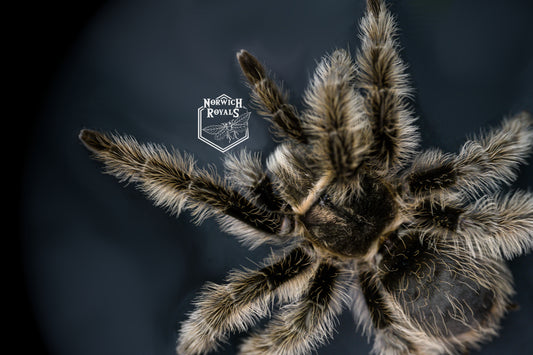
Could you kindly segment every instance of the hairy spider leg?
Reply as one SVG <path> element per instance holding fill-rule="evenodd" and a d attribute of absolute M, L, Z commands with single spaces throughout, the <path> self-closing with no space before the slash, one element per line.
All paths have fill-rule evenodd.
<path fill-rule="evenodd" d="M 468 204 L 463 207 L 452 202 L 445 204 L 433 203 L 426 201 L 420 204 L 415 211 L 415 222 L 418 228 L 427 232 L 443 231 L 452 233 L 451 240 L 460 240 L 469 251 L 471 255 L 481 254 L 490 257 L 510 259 L 533 250 L 533 194 L 525 191 L 517 191 L 504 194 L 488 195 Z"/>
<path fill-rule="evenodd" d="M 368 308 L 370 320 L 376 330 L 387 328 L 393 321 L 391 312 L 383 295 L 382 287 L 379 280 L 374 272 L 370 271 L 370 267 L 362 268 L 362 269 L 359 273 L 358 278 L 360 289 L 365 299 L 365 303 Z"/>
<path fill-rule="evenodd" d="M 161 146 L 151 144 L 145 145 L 139 144 L 133 137 L 110 135 L 86 129 L 81 131 L 80 138 L 88 149 L 92 151 L 97 159 L 103 162 L 106 167 L 106 172 L 124 181 L 129 181 L 137 183 L 139 188 L 159 206 L 167 208 L 170 213 L 178 215 L 184 207 L 190 209 L 197 222 L 201 222 L 205 218 L 213 214 L 222 216 L 224 227 L 246 233 L 251 234 L 258 231 L 275 239 L 277 234 L 282 234 L 284 223 L 284 215 L 278 212 L 273 212 L 261 207 L 256 206 L 248 199 L 240 193 L 230 187 L 212 172 L 197 169 L 191 157 L 182 155 L 175 151 L 171 152 Z M 234 219 L 253 229 L 243 230 L 242 225 L 235 226 Z M 234 218 L 229 221 L 227 217 Z"/>
<path fill-rule="evenodd" d="M 375 267 L 367 262 L 359 262 L 357 267 L 358 271 L 358 282 L 352 292 L 352 296 L 354 301 L 352 309 L 359 326 L 363 325 L 363 332 L 369 336 L 374 335 L 374 344 L 372 353 L 382 355 L 388 354 L 402 355 L 417 354 L 414 344 L 408 340 L 403 331 L 398 330 L 393 327 L 400 321 L 392 308 L 391 295 L 386 291 L 380 278 L 376 272 Z M 397 239 L 391 239 L 392 242 Z"/>
<path fill-rule="evenodd" d="M 411 158 L 418 144 L 419 139 L 413 115 L 407 104 L 407 100 L 411 94 L 405 65 L 399 56 L 396 38 L 396 22 L 382 0 L 368 0 L 366 13 L 360 24 L 360 34 L 361 46 L 356 57 L 357 72 L 355 86 L 362 93 L 364 115 L 371 125 L 371 133 L 373 140 L 367 163 L 379 172 L 385 173 L 392 168 L 399 168 Z"/>
<path fill-rule="evenodd" d="M 533 194 L 529 192 L 517 191 L 511 193 L 488 196 L 468 206 L 458 220 L 457 234 L 464 238 L 474 251 L 480 250 L 483 254 L 493 257 L 500 257 L 511 259 L 522 254 L 530 252 L 533 248 Z"/>
<path fill-rule="evenodd" d="M 255 202 L 263 206 L 272 211 L 280 211 L 286 206 L 286 202 L 277 193 L 270 177 L 263 168 L 261 160 L 261 155 L 257 153 L 252 153 L 246 150 L 242 150 L 237 154 L 227 154 L 224 161 L 225 173 L 225 178 L 229 180 L 234 186 L 237 186 L 247 192 L 247 196 Z"/>
<path fill-rule="evenodd" d="M 333 333 L 337 315 L 341 312 L 345 302 L 345 295 L 341 279 L 341 269 L 327 262 L 321 262 L 318 266 L 307 290 L 297 302 L 283 306 L 267 325 L 264 329 L 258 331 L 245 340 L 240 349 L 240 354 L 253 355 L 272 355 L 305 354 L 311 353 L 330 338 Z"/>
<path fill-rule="evenodd" d="M 511 258 L 531 250 L 533 246 L 533 217 L 532 213 L 533 201 L 531 193 L 519 192 L 494 195 L 494 191 L 504 184 L 511 184 L 516 178 L 518 165 L 524 162 L 533 145 L 533 121 L 527 112 L 522 112 L 509 119 L 504 120 L 500 127 L 492 129 L 476 138 L 466 141 L 458 155 L 446 154 L 436 150 L 428 150 L 415 159 L 412 166 L 405 175 L 406 188 L 410 194 L 421 200 L 414 209 L 414 217 L 416 225 L 426 231 L 440 231 L 456 233 L 455 239 L 461 242 L 474 254 L 479 253 L 496 257 Z M 483 192 L 489 195 L 480 197 Z"/>
<path fill-rule="evenodd" d="M 428 150 L 417 156 L 405 177 L 406 187 L 413 196 L 424 197 L 434 194 L 439 195 L 452 189 L 457 189 L 471 196 L 496 190 L 502 184 L 511 184 L 516 178 L 519 164 L 524 163 L 530 153 L 533 146 L 533 121 L 530 114 L 526 112 L 521 112 L 508 119 L 504 120 L 500 127 L 492 129 L 486 133 L 467 141 L 462 147 L 458 155 L 443 153 L 438 150 Z"/>
<path fill-rule="evenodd" d="M 339 181 L 353 181 L 358 172 L 359 168 L 370 148 L 368 137 L 368 126 L 363 119 L 360 111 L 361 99 L 351 84 L 355 75 L 355 68 L 352 60 L 348 52 L 344 50 L 337 50 L 320 62 L 311 81 L 310 87 L 305 92 L 305 103 L 308 108 L 303 115 L 304 130 L 309 138 L 313 158 L 317 170 L 322 170 L 323 174 Z"/>
<path fill-rule="evenodd" d="M 202 354 L 217 349 L 220 343 L 225 341 L 230 333 L 244 331 L 260 318 L 269 314 L 270 306 L 276 296 L 280 301 L 287 301 L 298 297 L 299 292 L 304 289 L 312 275 L 313 261 L 303 248 L 295 248 L 281 257 L 272 257 L 265 262 L 265 266 L 258 270 L 233 271 L 227 278 L 227 283 L 222 285 L 208 283 L 195 301 L 196 308 L 182 324 L 179 337 L 177 350 L 180 355 Z"/>
<path fill-rule="evenodd" d="M 255 57 L 244 49 L 237 53 L 237 58 L 244 74 L 251 85 L 252 93 L 252 98 L 258 109 L 261 114 L 272 122 L 274 135 L 282 139 L 289 138 L 299 143 L 306 143 L 307 139 L 303 132 L 300 119 L 294 106 L 288 103 L 288 95 L 282 91 L 274 81 L 268 77 L 265 69 L 259 61 Z"/>

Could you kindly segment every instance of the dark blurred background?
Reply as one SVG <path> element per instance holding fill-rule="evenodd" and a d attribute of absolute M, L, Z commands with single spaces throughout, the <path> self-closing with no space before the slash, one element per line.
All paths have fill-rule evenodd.
<path fill-rule="evenodd" d="M 205 281 L 221 282 L 229 269 L 252 265 L 268 253 L 268 247 L 248 252 L 231 236 L 220 232 L 212 219 L 198 227 L 193 225 L 187 212 L 177 219 L 153 205 L 132 186 L 124 186 L 108 175 L 101 174 L 101 165 L 92 160 L 76 136 L 84 127 L 135 135 L 139 140 L 160 143 L 194 154 L 200 165 L 220 164 L 224 155 L 196 138 L 196 113 L 204 98 L 224 94 L 242 98 L 249 108 L 248 92 L 234 56 L 239 49 L 246 48 L 264 62 L 283 82 L 297 105 L 320 56 L 339 47 L 358 48 L 357 24 L 364 10 L 363 0 L 323 1 L 111 1 L 25 3 L 12 12 L 16 20 L 13 56 L 15 81 L 11 90 L 19 99 L 8 103 L 17 107 L 16 116 L 9 117 L 13 138 L 21 140 L 7 156 L 16 173 L 17 251 L 21 253 L 15 268 L 16 298 L 10 308 L 16 312 L 13 329 L 24 337 L 17 344 L 17 353 L 72 355 L 107 354 L 173 354 L 179 322 L 184 320 L 195 294 Z M 398 18 L 402 50 L 416 92 L 414 104 L 425 147 L 438 146 L 447 151 L 457 151 L 466 136 L 497 123 L 505 116 L 524 109 L 533 111 L 533 32 L 531 22 L 533 3 L 529 0 L 490 1 L 415 0 L 390 2 Z M 533 256 L 528 254 L 510 262 L 518 292 L 514 299 L 522 307 L 504 318 L 501 335 L 474 354 L 520 354 L 533 347 L 530 320 L 533 316 Z M 371 348 L 356 329 L 350 311 L 343 314 L 333 342 L 319 349 L 318 354 L 367 354 Z M 249 139 L 231 151 L 245 148 L 268 155 L 275 146 L 268 133 L 268 124 L 252 113 Z M 524 166 L 514 187 L 532 188 L 533 167 Z M 239 340 L 235 337 L 219 354 L 234 354 Z"/>

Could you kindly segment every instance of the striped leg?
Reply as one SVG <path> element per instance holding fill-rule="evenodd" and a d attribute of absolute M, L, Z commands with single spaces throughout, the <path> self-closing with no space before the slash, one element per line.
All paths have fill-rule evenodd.
<path fill-rule="evenodd" d="M 361 91 L 364 97 L 364 112 L 371 125 L 373 138 L 372 151 L 372 159 L 368 162 L 379 171 L 384 171 L 401 164 L 409 159 L 418 143 L 418 136 L 411 111 L 407 107 L 407 100 L 411 91 L 408 85 L 405 67 L 398 53 L 398 45 L 396 39 L 396 23 L 383 1 L 379 0 L 367 0 L 367 12 L 360 25 L 361 31 L 361 48 L 357 55 L 356 62 L 358 69 L 356 80 L 356 85 Z"/>
<path fill-rule="evenodd" d="M 236 55 L 242 70 L 252 87 L 252 98 L 259 108 L 260 113 L 271 120 L 274 130 L 274 134 L 280 138 L 289 138 L 304 144 L 307 140 L 302 130 L 301 123 L 295 108 L 287 102 L 287 97 L 271 78 L 267 76 L 266 71 L 259 61 L 253 56 L 245 50 L 242 50 Z"/>
<path fill-rule="evenodd" d="M 368 125 L 363 119 L 360 111 L 361 97 L 357 94 L 352 85 L 355 74 L 355 67 L 349 54 L 343 50 L 337 50 L 329 56 L 324 58 L 317 68 L 316 73 L 305 95 L 305 102 L 308 107 L 304 117 L 304 128 L 308 136 L 317 165 L 317 170 L 324 170 L 325 175 L 344 181 L 352 180 L 369 152 L 370 145 Z"/>
<path fill-rule="evenodd" d="M 524 162 L 533 147 L 533 121 L 528 113 L 522 112 L 503 122 L 499 128 L 493 129 L 477 138 L 472 139 L 466 142 L 458 155 L 446 154 L 436 150 L 426 151 L 417 157 L 405 177 L 408 189 L 413 195 L 424 196 L 445 192 L 451 189 L 459 189 L 471 195 L 497 189 L 502 183 L 509 184 L 515 180 L 518 165 Z"/>
<path fill-rule="evenodd" d="M 517 192 L 492 196 L 486 196 L 473 203 L 463 207 L 449 203 L 444 204 L 425 202 L 418 206 L 415 215 L 418 226 L 427 231 L 441 230 L 445 232 L 453 232 L 451 238 L 462 243 L 474 255 L 480 253 L 486 256 L 499 258 L 503 257 L 509 259 L 533 250 L 533 194 L 522 191 Z"/>
<path fill-rule="evenodd" d="M 257 332 L 245 341 L 240 350 L 241 355 L 284 355 L 309 354 L 332 336 L 337 315 L 342 311 L 344 294 L 339 281 L 340 270 L 336 267 L 327 263 L 321 263 L 318 267 L 307 291 L 298 302 L 284 306 L 279 313 L 264 329 Z"/>
<path fill-rule="evenodd" d="M 311 258 L 300 248 L 296 248 L 280 259 L 267 265 L 261 269 L 254 271 L 234 272 L 229 276 L 227 284 L 219 285 L 211 283 L 207 285 L 196 301 L 196 308 L 189 317 L 182 325 L 178 342 L 178 354 L 182 355 L 203 354 L 217 348 L 219 344 L 227 338 L 231 332 L 244 331 L 259 318 L 268 314 L 271 302 L 275 294 L 282 298 L 293 298 L 309 279 L 310 275 Z"/>
<path fill-rule="evenodd" d="M 178 215 L 184 207 L 191 209 L 193 215 L 198 222 L 211 215 L 223 216 L 225 225 L 229 229 L 237 230 L 247 236 L 252 236 L 258 233 L 275 239 L 275 235 L 284 233 L 290 223 L 280 212 L 272 212 L 262 207 L 255 206 L 251 201 L 237 191 L 228 186 L 225 182 L 209 171 L 196 169 L 192 157 L 180 155 L 177 151 L 171 152 L 160 146 L 151 144 L 145 145 L 140 144 L 133 138 L 105 134 L 89 130 L 83 130 L 80 134 L 80 138 L 89 150 L 93 152 L 96 159 L 104 162 L 107 172 L 124 181 L 131 181 L 137 183 L 141 190 L 158 205 L 166 208 L 172 213 Z M 241 223 L 236 227 L 232 221 Z"/>
<path fill-rule="evenodd" d="M 272 211 L 280 211 L 287 205 L 276 191 L 269 175 L 264 171 L 259 154 L 252 154 L 246 150 L 243 150 L 237 155 L 228 154 L 224 162 L 225 170 L 225 176 L 233 185 L 237 186 L 246 191 L 248 196 L 255 202 L 264 207 Z"/>

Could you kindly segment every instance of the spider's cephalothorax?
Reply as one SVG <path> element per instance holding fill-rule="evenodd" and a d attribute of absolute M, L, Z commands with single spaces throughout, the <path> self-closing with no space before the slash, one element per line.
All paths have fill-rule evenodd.
<path fill-rule="evenodd" d="M 308 238 L 315 244 L 335 254 L 350 257 L 365 255 L 384 233 L 395 219 L 397 208 L 393 195 L 387 185 L 376 179 L 369 176 L 362 176 L 360 193 L 347 193 L 343 198 L 343 203 L 338 203 L 327 193 L 327 189 L 343 189 L 343 186 L 330 185 L 326 190 L 303 215 L 302 221 L 308 232 Z"/>
<path fill-rule="evenodd" d="M 260 319 L 269 315 L 273 300 L 280 306 L 263 329 L 254 331 L 239 348 L 243 354 L 308 354 L 332 336 L 336 316 L 347 306 L 352 309 L 357 320 L 374 339 L 374 354 L 453 354 L 463 352 L 496 334 L 500 321 L 510 305 L 513 281 L 504 261 L 533 249 L 533 194 L 525 192 L 501 193 L 501 186 L 514 182 L 518 165 L 525 160 L 533 145 L 532 119 L 528 113 L 518 113 L 490 131 L 467 141 L 456 155 L 435 150 L 417 152 L 418 135 L 407 102 L 410 93 L 403 64 L 397 52 L 394 20 L 382 0 L 368 0 L 366 16 L 361 20 L 361 47 L 353 61 L 348 52 L 339 49 L 321 61 L 305 95 L 305 110 L 298 112 L 254 57 L 244 50 L 236 56 L 251 86 L 253 99 L 262 115 L 269 119 L 281 143 L 266 161 L 265 169 L 260 156 L 245 152 L 225 158 L 226 178 L 220 178 L 211 170 L 198 169 L 191 157 L 153 144 L 139 144 L 134 138 L 83 130 L 79 138 L 106 166 L 107 172 L 123 180 L 135 182 L 157 204 L 176 214 L 187 207 L 198 222 L 211 215 L 218 216 L 223 229 L 236 235 L 251 248 L 268 242 L 281 246 L 256 270 L 231 271 L 224 284 L 208 283 L 198 296 L 194 310 L 181 327 L 177 350 L 179 354 L 203 354 L 216 349 L 233 332 L 246 331 Z"/>

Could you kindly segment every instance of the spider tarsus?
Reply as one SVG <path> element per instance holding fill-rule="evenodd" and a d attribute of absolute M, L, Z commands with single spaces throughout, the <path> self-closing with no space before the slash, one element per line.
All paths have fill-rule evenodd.
<path fill-rule="evenodd" d="M 104 134 L 94 130 L 88 129 L 82 129 L 78 136 L 87 149 L 93 152 L 100 152 L 109 149 L 111 142 L 108 137 Z"/>
<path fill-rule="evenodd" d="M 255 84 L 265 78 L 266 76 L 265 70 L 259 61 L 252 55 L 248 51 L 241 49 L 236 55 L 239 63 L 243 72 L 247 78 L 251 82 L 249 83 Z"/>
<path fill-rule="evenodd" d="M 301 123 L 295 108 L 291 105 L 287 103 L 287 96 L 266 73 L 265 69 L 257 59 L 244 49 L 237 53 L 237 58 L 244 74 L 252 86 L 252 100 L 257 106 L 259 113 L 272 122 L 274 134 L 280 138 L 288 138 L 296 141 L 300 143 L 306 143 L 307 139 L 303 132 Z"/>
<path fill-rule="evenodd" d="M 520 304 L 519 304 L 516 302 L 511 302 L 507 305 L 506 309 L 508 312 L 512 312 L 517 311 L 520 309 Z"/>
<path fill-rule="evenodd" d="M 367 0 L 367 5 L 368 11 L 377 17 L 378 16 L 381 9 L 382 3 L 382 1 L 380 0 Z"/>

